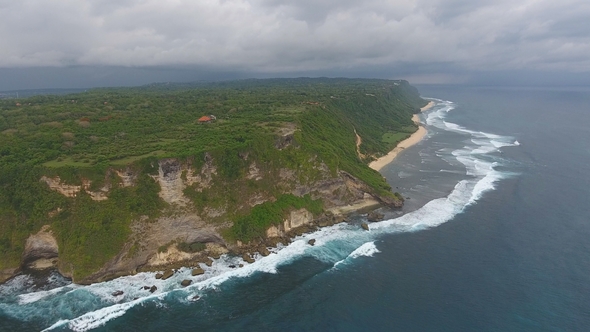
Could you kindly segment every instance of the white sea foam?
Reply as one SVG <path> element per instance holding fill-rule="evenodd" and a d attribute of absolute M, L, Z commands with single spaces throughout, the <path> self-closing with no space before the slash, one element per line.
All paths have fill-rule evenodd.
<path fill-rule="evenodd" d="M 348 257 L 351 258 L 355 258 L 363 256 L 370 257 L 372 257 L 375 253 L 379 253 L 380 252 L 377 248 L 374 241 L 373 242 L 369 242 L 365 243 L 351 253 Z"/>
<path fill-rule="evenodd" d="M 334 268 L 341 264 L 350 259 L 354 259 L 355 258 L 364 256 L 368 257 L 372 257 L 375 253 L 379 253 L 380 252 L 377 248 L 374 241 L 370 241 L 372 242 L 366 242 L 356 249 L 345 258 L 339 261 L 334 264 Z"/>

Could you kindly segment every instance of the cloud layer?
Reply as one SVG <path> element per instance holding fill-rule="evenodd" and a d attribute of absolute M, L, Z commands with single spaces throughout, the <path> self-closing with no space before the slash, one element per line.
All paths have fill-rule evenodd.
<path fill-rule="evenodd" d="M 587 26 L 590 15 L 590 2 L 583 0 L 425 0 L 198 0 L 52 0 L 0 0 L 0 68 L 94 66 L 161 67 L 173 68 L 196 67 L 211 70 L 268 73 L 307 72 L 320 70 L 351 71 L 361 68 L 412 68 L 415 75 L 460 75 L 473 71 L 540 71 L 590 72 L 590 38 Z"/>

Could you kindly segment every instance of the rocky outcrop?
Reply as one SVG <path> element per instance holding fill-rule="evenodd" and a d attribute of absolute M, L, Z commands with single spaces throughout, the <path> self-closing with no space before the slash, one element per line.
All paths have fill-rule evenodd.
<path fill-rule="evenodd" d="M 81 190 L 83 186 L 69 185 L 61 183 L 60 177 L 50 178 L 45 176 L 41 176 L 41 181 L 46 182 L 50 189 L 58 192 L 63 195 L 67 197 L 76 197 Z"/>
<path fill-rule="evenodd" d="M 294 134 L 296 130 L 296 124 L 292 123 L 287 123 L 277 131 L 277 137 L 275 140 L 275 148 L 281 150 L 287 148 L 295 143 Z"/>
<path fill-rule="evenodd" d="M 152 177 L 160 186 L 159 196 L 168 203 L 173 204 L 177 204 L 183 206 L 187 204 L 189 200 L 184 194 L 184 190 L 188 186 L 196 185 L 196 190 L 201 191 L 206 188 L 210 187 L 213 177 L 216 173 L 216 169 L 213 163 L 213 159 L 209 154 L 205 154 L 205 162 L 200 172 L 196 172 L 189 163 L 183 163 L 179 160 L 174 158 L 163 159 L 158 162 L 158 175 Z"/>
<path fill-rule="evenodd" d="M 82 186 L 74 185 L 69 185 L 62 182 L 59 176 L 52 178 L 50 178 L 42 175 L 40 181 L 44 182 L 48 185 L 50 189 L 58 192 L 63 195 L 67 197 L 75 197 L 83 190 L 90 195 L 91 198 L 96 201 L 100 201 L 108 199 L 107 194 L 110 188 L 106 185 L 102 187 L 99 191 L 94 192 L 89 190 L 92 181 L 85 179 L 82 180 Z"/>
<path fill-rule="evenodd" d="M 161 278 L 162 280 L 166 280 L 173 276 L 174 275 L 174 271 L 172 270 L 166 270 L 163 274 Z"/>
<path fill-rule="evenodd" d="M 242 259 L 246 262 L 250 264 L 254 263 L 256 261 L 249 255 L 251 254 L 246 253 L 242 255 Z"/>
<path fill-rule="evenodd" d="M 183 192 L 186 186 L 182 178 L 182 168 L 180 162 L 176 159 L 164 159 L 159 161 L 158 175 L 153 177 L 161 187 L 159 195 L 166 203 L 184 205 L 190 201 L 185 196 Z"/>
<path fill-rule="evenodd" d="M 191 273 L 192 276 L 196 276 L 204 274 L 204 270 L 202 268 L 198 267 L 197 267 L 193 269 Z"/>
<path fill-rule="evenodd" d="M 284 237 L 288 233 L 295 229 L 308 225 L 312 224 L 314 220 L 313 214 L 304 208 L 296 210 L 290 212 L 289 215 L 282 223 L 277 226 L 272 226 L 266 230 L 266 234 L 267 238 Z"/>
<path fill-rule="evenodd" d="M 133 274 L 139 271 L 148 271 L 161 270 L 171 267 L 177 268 L 181 266 L 194 266 L 199 262 L 205 262 L 208 256 L 217 256 L 226 252 L 225 243 L 214 226 L 207 223 L 195 214 L 182 214 L 177 216 L 161 217 L 154 221 L 137 220 L 131 225 L 132 233 L 129 240 L 122 249 L 119 254 L 106 263 L 99 271 L 81 280 L 75 280 L 75 282 L 85 284 L 109 280 L 119 276 Z M 182 242 L 191 243 L 198 242 L 207 244 L 204 252 L 188 253 L 178 250 L 176 244 Z M 130 247 L 135 247 L 135 251 L 131 254 Z M 167 246 L 164 252 L 158 249 Z"/>
<path fill-rule="evenodd" d="M 262 179 L 262 177 L 260 171 L 255 162 L 253 162 L 249 167 L 248 173 L 246 177 L 248 179 L 257 181 Z"/>
<path fill-rule="evenodd" d="M 312 224 L 313 218 L 313 214 L 304 208 L 298 210 L 292 211 L 287 219 L 283 223 L 284 231 L 288 232 L 292 229 L 300 227 L 304 225 Z"/>
<path fill-rule="evenodd" d="M 127 168 L 127 169 L 123 171 L 115 170 L 116 174 L 121 178 L 122 184 L 125 188 L 126 187 L 134 186 L 136 182 L 137 178 L 137 173 L 133 172 L 131 169 Z"/>
<path fill-rule="evenodd" d="M 376 222 L 381 221 L 384 219 L 384 215 L 385 214 L 374 211 L 373 211 L 369 213 L 368 212 L 367 219 L 370 222 Z"/>
<path fill-rule="evenodd" d="M 4 269 L 0 270 L 0 283 L 2 283 L 15 276 L 18 271 L 18 268 L 6 268 L 8 269 Z"/>
<path fill-rule="evenodd" d="M 26 241 L 22 261 L 22 267 L 26 270 L 41 270 L 54 267 L 58 264 L 58 244 L 50 229 L 50 225 L 44 225 L 38 233 L 29 236 Z"/>

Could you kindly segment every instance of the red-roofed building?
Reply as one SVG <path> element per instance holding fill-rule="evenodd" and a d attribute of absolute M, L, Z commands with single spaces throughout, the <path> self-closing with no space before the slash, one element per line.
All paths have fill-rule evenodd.
<path fill-rule="evenodd" d="M 199 121 L 197 122 L 204 123 L 212 121 L 212 118 L 208 116 L 203 116 L 197 120 Z"/>

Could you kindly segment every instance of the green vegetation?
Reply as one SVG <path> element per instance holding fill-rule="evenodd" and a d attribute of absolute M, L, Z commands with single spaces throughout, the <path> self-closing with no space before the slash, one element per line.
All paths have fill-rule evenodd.
<path fill-rule="evenodd" d="M 283 194 L 275 202 L 268 202 L 255 206 L 250 213 L 237 219 L 231 229 L 230 237 L 247 242 L 253 239 L 263 237 L 267 229 L 273 225 L 277 225 L 282 222 L 291 210 L 305 208 L 313 214 L 318 214 L 322 212 L 322 204 L 320 200 L 312 200 L 310 196 L 306 195 L 302 197 L 298 197 L 290 194 Z"/>
<path fill-rule="evenodd" d="M 321 178 L 320 166 L 324 163 L 335 176 L 338 171 L 345 171 L 364 181 L 380 195 L 395 196 L 381 175 L 365 166 L 371 157 L 385 154 L 403 137 L 416 130 L 410 116 L 426 103 L 406 81 L 301 78 L 240 81 L 196 84 L 156 84 L 136 88 L 96 89 L 72 95 L 36 96 L 25 99 L 0 99 L 0 269 L 18 266 L 27 236 L 49 223 L 60 245 L 60 262 L 72 269 L 76 279 L 89 275 L 120 251 L 130 234 L 130 222 L 141 219 L 149 222 L 170 208 L 158 195 L 160 188 L 150 175 L 158 175 L 158 161 L 164 158 L 177 158 L 199 170 L 209 157 L 214 161 L 216 172 L 209 187 L 189 186 L 183 191 L 197 212 L 204 212 L 208 209 L 224 209 L 234 225 L 227 233 L 233 238 L 247 241 L 261 235 L 265 227 L 280 221 L 290 209 L 305 207 L 314 213 L 321 211 L 321 202 L 283 194 L 292 190 L 290 182 L 307 183 Z M 95 192 L 108 188 L 108 200 L 96 201 L 83 190 L 74 197 L 67 197 L 51 189 L 40 178 L 60 178 L 62 184 L 89 187 L 85 190 Z M 138 175 L 133 186 L 124 187 L 116 172 L 130 172 Z M 250 208 L 245 200 L 256 194 L 275 201 Z M 274 176 L 255 180 L 246 177 L 254 161 L 260 172 Z M 368 160 L 360 160 L 356 152 L 354 129 L 362 138 L 361 152 Z M 278 173 L 281 168 L 293 170 L 293 180 L 280 182 Z M 279 138 L 290 131 L 295 140 L 277 149 Z M 214 115 L 217 119 L 209 123 L 197 122 L 202 115 Z M 225 222 L 212 216 L 210 222 Z"/>
<path fill-rule="evenodd" d="M 190 243 L 182 242 L 177 245 L 178 250 L 190 253 L 193 253 L 198 252 L 203 250 L 207 247 L 204 243 L 196 242 Z"/>

